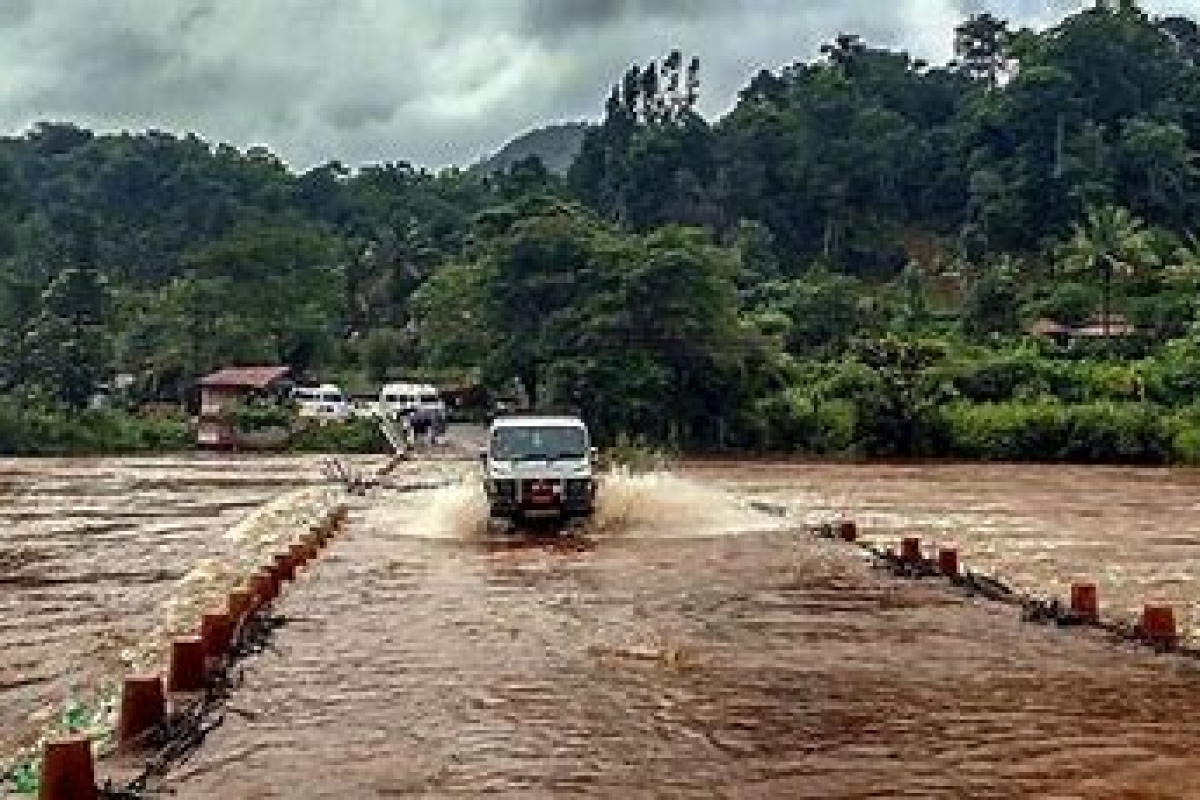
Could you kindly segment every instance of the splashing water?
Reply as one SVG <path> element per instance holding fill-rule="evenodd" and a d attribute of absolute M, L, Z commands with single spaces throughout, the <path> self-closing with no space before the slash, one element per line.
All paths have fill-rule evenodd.
<path fill-rule="evenodd" d="M 620 535 L 659 538 L 707 538 L 776 530 L 785 526 L 785 522 L 754 510 L 738 497 L 724 490 L 664 471 L 635 474 L 618 470 L 603 476 L 599 490 L 597 511 L 589 529 L 599 534 L 614 536 Z"/>
<path fill-rule="evenodd" d="M 723 536 L 780 529 L 786 523 L 754 510 L 733 494 L 665 471 L 637 474 L 619 470 L 601 475 L 595 516 L 581 529 L 583 534 L 609 537 L 636 536 L 659 538 L 693 538 Z M 383 503 L 376 511 L 380 516 L 380 529 L 399 536 L 444 540 L 463 540 L 486 537 L 489 531 L 487 500 L 477 481 L 466 478 L 454 485 L 424 493 L 399 496 Z"/>

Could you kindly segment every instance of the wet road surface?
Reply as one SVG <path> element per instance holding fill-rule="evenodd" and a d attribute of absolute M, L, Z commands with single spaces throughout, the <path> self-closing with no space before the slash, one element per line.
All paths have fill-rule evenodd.
<path fill-rule="evenodd" d="M 675 536 L 601 535 L 585 546 L 517 545 L 444 536 L 419 499 L 357 507 L 350 535 L 289 594 L 279 609 L 292 620 L 277 636 L 277 649 L 248 666 L 245 688 L 200 755 L 170 781 L 179 798 L 466 797 L 774 797 L 829 798 L 1200 797 L 1200 671 L 1187 663 L 1108 645 L 1085 634 L 1024 626 L 1008 610 L 961 599 L 933 587 L 897 583 L 870 570 L 853 551 L 773 530 L 715 537 L 688 525 Z"/>

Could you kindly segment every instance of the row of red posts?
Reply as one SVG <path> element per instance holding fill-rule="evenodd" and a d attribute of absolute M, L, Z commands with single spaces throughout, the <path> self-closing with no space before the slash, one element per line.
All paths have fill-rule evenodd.
<path fill-rule="evenodd" d="M 1143 609 L 1141 618 L 1136 628 L 1137 636 L 1150 645 L 1168 650 L 1176 648 L 1180 640 L 1176 619 L 1173 607 L 1159 604 L 1146 604 Z M 1078 619 L 1093 625 L 1100 621 L 1098 588 L 1093 583 L 1077 583 L 1070 588 L 1070 611 Z M 937 553 L 938 570 L 945 576 L 953 578 L 960 575 L 959 549 L 952 546 L 941 546 Z M 915 564 L 923 560 L 922 542 L 919 537 L 906 536 L 900 541 L 900 557 L 902 561 Z M 838 538 L 851 543 L 858 541 L 858 532 L 856 523 L 850 520 L 842 520 L 837 525 Z"/>
<path fill-rule="evenodd" d="M 203 614 L 197 636 L 178 639 L 171 643 L 169 665 L 165 676 L 156 674 L 128 676 L 123 683 L 116 735 L 118 756 L 137 756 L 146 749 L 148 735 L 167 721 L 168 713 L 204 691 L 235 643 L 243 624 L 278 598 L 285 583 L 291 582 L 345 529 L 348 513 L 344 506 L 339 505 L 284 552 L 275 554 L 271 562 L 250 577 L 247 587 L 229 592 L 226 610 Z M 87 737 L 70 737 L 47 741 L 43 747 L 38 800 L 97 800 L 99 796 L 92 743 Z"/>

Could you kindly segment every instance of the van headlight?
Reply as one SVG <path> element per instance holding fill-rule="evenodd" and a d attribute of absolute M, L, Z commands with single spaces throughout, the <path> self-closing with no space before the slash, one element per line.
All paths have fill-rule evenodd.
<path fill-rule="evenodd" d="M 514 465 L 508 462 L 494 461 L 489 464 L 489 471 L 492 477 L 500 478 L 511 477 L 514 472 Z"/>

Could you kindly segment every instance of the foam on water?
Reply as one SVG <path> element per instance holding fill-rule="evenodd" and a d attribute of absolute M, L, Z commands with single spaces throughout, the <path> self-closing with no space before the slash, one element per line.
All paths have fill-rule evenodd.
<path fill-rule="evenodd" d="M 488 526 L 488 510 L 487 501 L 482 489 L 476 481 L 465 480 L 457 484 L 410 496 L 403 499 L 403 505 L 407 507 L 408 513 L 398 516 L 394 532 L 403 535 L 422 538 L 447 540 L 472 538 L 486 535 Z"/>

